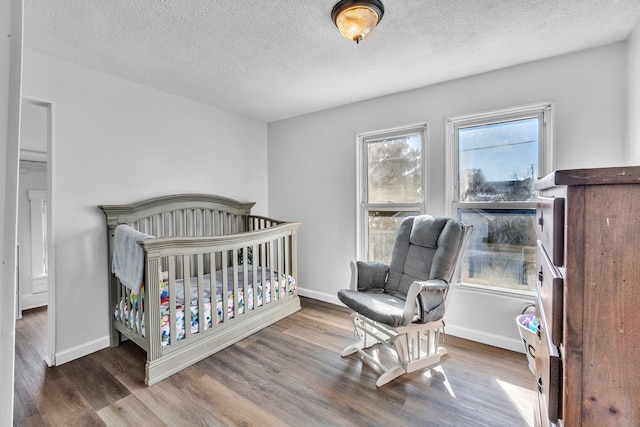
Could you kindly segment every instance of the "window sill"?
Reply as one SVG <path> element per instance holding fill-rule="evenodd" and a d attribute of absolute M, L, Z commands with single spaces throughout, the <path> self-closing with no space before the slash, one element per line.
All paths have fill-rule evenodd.
<path fill-rule="evenodd" d="M 535 291 L 525 291 L 481 285 L 461 282 L 451 286 L 460 290 L 470 293 L 475 293 L 485 295 L 493 295 L 502 297 L 515 298 L 535 302 L 536 296 Z"/>

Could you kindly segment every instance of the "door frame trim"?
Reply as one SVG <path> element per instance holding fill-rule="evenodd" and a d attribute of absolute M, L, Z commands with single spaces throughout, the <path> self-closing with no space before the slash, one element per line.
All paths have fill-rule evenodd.
<path fill-rule="evenodd" d="M 48 304 L 47 313 L 48 317 L 47 321 L 48 335 L 48 353 L 45 357 L 45 361 L 49 367 L 56 365 L 56 256 L 55 231 L 56 227 L 55 218 L 55 163 L 54 159 L 55 155 L 55 104 L 53 101 L 26 95 L 22 95 L 22 102 L 28 102 L 47 109 L 47 204 L 48 228 L 47 233 L 48 255 Z"/>

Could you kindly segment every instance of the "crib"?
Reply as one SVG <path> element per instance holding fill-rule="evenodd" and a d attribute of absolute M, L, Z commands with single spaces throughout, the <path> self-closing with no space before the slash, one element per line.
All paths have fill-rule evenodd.
<path fill-rule="evenodd" d="M 297 293 L 297 233 L 300 223 L 280 221 L 251 214 L 252 202 L 242 202 L 220 196 L 201 194 L 181 194 L 154 198 L 131 204 L 99 206 L 106 216 L 108 239 L 110 346 L 118 346 L 123 339 L 129 339 L 146 351 L 145 383 L 149 386 L 299 310 L 300 302 Z M 120 224 L 155 237 L 137 241 L 144 253 L 143 285 L 136 295 L 111 272 L 115 231 Z"/>

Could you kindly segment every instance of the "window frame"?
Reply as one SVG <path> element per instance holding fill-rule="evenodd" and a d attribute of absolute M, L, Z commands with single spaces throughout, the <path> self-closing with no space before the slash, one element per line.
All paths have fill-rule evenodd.
<path fill-rule="evenodd" d="M 27 193 L 30 207 L 31 263 L 32 294 L 44 292 L 48 291 L 48 246 L 47 242 L 49 225 L 47 222 L 47 190 L 29 189 Z"/>
<path fill-rule="evenodd" d="M 446 132 L 445 136 L 446 150 L 446 188 L 445 192 L 446 202 L 446 214 L 453 218 L 459 218 L 459 210 L 474 208 L 483 209 L 528 209 L 536 210 L 536 201 L 464 202 L 458 200 L 459 192 L 458 129 L 538 117 L 538 178 L 542 177 L 553 171 L 554 135 L 553 127 L 554 111 L 554 102 L 542 102 L 523 106 L 494 110 L 481 113 L 453 116 L 445 118 Z M 520 294 L 530 295 L 535 292 L 470 283 L 460 281 L 459 286 L 490 293 L 507 295 Z"/>
<path fill-rule="evenodd" d="M 427 131 L 428 127 L 428 121 L 375 131 L 363 132 L 356 134 L 357 188 L 357 194 L 356 255 L 356 259 L 366 260 L 368 252 L 368 214 L 370 210 L 387 211 L 416 212 L 417 215 L 426 212 L 427 190 L 427 176 L 426 172 L 428 139 Z M 415 203 L 368 203 L 368 158 L 367 143 L 416 134 L 421 134 L 421 173 L 422 201 Z"/>

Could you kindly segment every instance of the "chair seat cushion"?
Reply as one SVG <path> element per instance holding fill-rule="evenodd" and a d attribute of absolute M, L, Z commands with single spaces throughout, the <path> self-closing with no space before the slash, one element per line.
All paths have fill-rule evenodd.
<path fill-rule="evenodd" d="M 366 317 L 374 321 L 382 323 L 393 327 L 402 325 L 404 312 L 405 300 L 389 294 L 381 292 L 381 290 L 372 292 L 361 292 L 343 289 L 338 292 L 338 298 L 348 307 Z"/>

